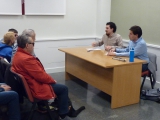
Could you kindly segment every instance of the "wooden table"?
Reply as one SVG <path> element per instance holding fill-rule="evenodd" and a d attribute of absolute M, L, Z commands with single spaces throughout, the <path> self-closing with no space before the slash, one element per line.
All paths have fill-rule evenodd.
<path fill-rule="evenodd" d="M 141 73 L 142 65 L 145 61 L 137 59 L 135 59 L 133 63 L 128 62 L 128 58 L 126 56 L 127 62 L 117 61 L 119 60 L 112 60 L 113 56 L 109 56 L 105 55 L 105 51 L 103 50 L 99 50 L 95 51 L 87 52 L 87 49 L 83 47 L 79 47 L 81 48 L 65 48 L 59 49 L 60 51 L 65 52 L 65 74 L 66 80 L 70 80 L 76 77 L 95 87 L 100 90 L 108 94 L 112 97 L 111 100 L 111 108 L 115 108 L 133 104 L 138 103 L 139 103 L 140 97 L 140 89 Z"/>

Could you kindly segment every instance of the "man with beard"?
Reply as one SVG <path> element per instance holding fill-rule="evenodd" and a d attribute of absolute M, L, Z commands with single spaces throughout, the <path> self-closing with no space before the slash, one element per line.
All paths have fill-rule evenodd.
<path fill-rule="evenodd" d="M 119 47 L 119 48 L 123 47 L 123 44 L 121 35 L 115 33 L 116 31 L 116 27 L 115 23 L 111 22 L 107 22 L 109 23 L 106 23 L 106 31 L 105 29 L 106 34 L 104 34 L 101 40 L 96 42 L 93 42 L 92 45 L 94 47 L 98 46 L 102 46 L 104 43 L 105 50 L 109 51 L 110 50 L 113 48 L 115 48 Z"/>

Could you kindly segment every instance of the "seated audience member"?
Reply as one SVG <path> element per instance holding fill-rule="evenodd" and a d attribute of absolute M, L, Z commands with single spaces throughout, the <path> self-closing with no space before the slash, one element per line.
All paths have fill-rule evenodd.
<path fill-rule="evenodd" d="M 7 31 L 9 32 L 13 32 L 15 34 L 16 40 L 18 36 L 18 31 L 16 29 L 12 28 Z M 4 39 L 1 39 L 0 41 L 3 42 Z"/>
<path fill-rule="evenodd" d="M 20 113 L 18 95 L 16 92 L 12 91 L 10 91 L 11 89 L 11 87 L 7 85 L 0 85 L 0 105 L 6 105 L 8 106 L 9 120 L 20 120 Z"/>
<path fill-rule="evenodd" d="M 14 45 L 16 38 L 14 33 L 12 32 L 8 32 L 4 35 L 4 39 L 3 42 L 0 42 L 0 56 L 7 59 L 9 63 L 11 61 L 12 49 L 13 51 L 12 45 Z"/>
<path fill-rule="evenodd" d="M 15 53 L 17 49 L 17 42 L 15 41 L 14 45 L 12 45 L 13 51 L 12 49 L 12 53 L 11 60 L 12 58 Z M 7 31 L 9 32 L 13 32 L 14 33 L 16 38 L 15 39 L 17 40 L 18 35 L 18 31 L 16 29 L 12 28 Z M 4 39 L 1 39 L 2 43 Z"/>
<path fill-rule="evenodd" d="M 113 48 L 121 47 L 119 48 L 123 47 L 123 44 L 121 35 L 115 33 L 116 31 L 116 27 L 115 23 L 111 22 L 107 22 L 109 23 L 106 23 L 106 31 L 105 29 L 106 34 L 104 34 L 101 40 L 97 42 L 93 42 L 92 45 L 94 47 L 98 46 L 102 46 L 104 43 L 105 50 L 109 51 L 112 47 Z"/>
<path fill-rule="evenodd" d="M 34 31 L 35 30 L 29 29 L 25 29 L 22 33 L 22 34 L 30 36 L 34 41 L 36 36 L 36 35 Z M 12 58 L 10 59 L 13 59 L 14 55 L 17 50 L 18 47 L 17 42 L 15 42 L 12 53 Z M 35 56 L 34 50 L 33 52 L 33 56 Z M 17 37 L 18 37 L 18 36 L 17 35 Z M 12 60 L 11 61 L 12 63 Z"/>
<path fill-rule="evenodd" d="M 12 59 L 12 58 L 15 53 L 17 49 L 17 42 L 16 40 L 15 42 L 14 45 L 11 47 L 13 47 L 11 59 Z M 15 35 L 16 39 L 17 40 L 18 35 L 18 31 L 14 29 L 9 29 L 9 31 L 11 31 L 15 33 Z"/>
<path fill-rule="evenodd" d="M 20 74 L 24 76 L 29 86 L 34 97 L 38 99 L 45 100 L 50 100 L 55 98 L 56 96 L 58 99 L 59 116 L 63 119 L 67 115 L 71 117 L 76 117 L 77 115 L 77 111 L 75 111 L 73 107 L 68 105 L 69 103 L 68 90 L 67 86 L 60 84 L 57 83 L 51 76 L 46 73 L 41 63 L 38 58 L 37 58 L 32 55 L 34 48 L 35 39 L 32 39 L 30 36 L 22 34 L 23 35 L 18 36 L 17 41 L 18 47 L 17 51 L 14 56 L 12 63 L 11 69 L 15 72 Z M 83 108 L 84 110 L 84 107 L 80 107 Z M 79 111 L 80 112 L 82 109 Z"/>
<path fill-rule="evenodd" d="M 32 29 L 25 29 L 22 33 L 23 35 L 27 35 L 31 37 L 35 42 L 36 39 L 36 34 L 34 30 Z M 32 55 L 35 56 L 34 49 Z"/>
<path fill-rule="evenodd" d="M 128 30 L 130 30 L 129 35 L 130 40 L 129 45 L 128 47 L 124 49 L 120 49 L 116 48 L 117 49 L 112 49 L 108 54 L 108 55 L 117 56 L 129 56 L 130 49 L 134 48 L 134 57 L 142 60 L 145 60 L 147 63 L 142 64 L 142 72 L 147 70 L 148 69 L 149 57 L 148 59 L 147 48 L 146 43 L 142 37 L 142 29 L 138 26 L 133 26 Z"/>

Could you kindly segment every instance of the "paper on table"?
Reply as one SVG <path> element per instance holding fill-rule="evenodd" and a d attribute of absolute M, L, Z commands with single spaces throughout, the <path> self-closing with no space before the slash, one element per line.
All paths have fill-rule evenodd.
<path fill-rule="evenodd" d="M 87 48 L 87 52 L 93 51 L 96 50 L 101 50 L 101 48 L 95 47 L 91 48 Z"/>
<path fill-rule="evenodd" d="M 106 52 L 105 55 L 108 55 L 108 52 Z M 117 52 L 112 52 L 115 53 Z"/>
<path fill-rule="evenodd" d="M 108 55 L 108 52 L 106 52 L 105 55 Z"/>

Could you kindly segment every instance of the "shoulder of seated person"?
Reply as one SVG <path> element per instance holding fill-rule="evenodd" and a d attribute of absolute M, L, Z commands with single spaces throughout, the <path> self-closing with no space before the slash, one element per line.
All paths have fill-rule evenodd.
<path fill-rule="evenodd" d="M 121 35 L 116 33 L 115 34 L 117 37 L 121 37 Z"/>

